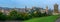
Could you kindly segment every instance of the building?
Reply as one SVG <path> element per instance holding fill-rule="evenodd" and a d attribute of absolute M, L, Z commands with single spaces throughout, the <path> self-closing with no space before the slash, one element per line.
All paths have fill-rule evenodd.
<path fill-rule="evenodd" d="M 45 13 L 46 9 L 41 9 L 40 11 L 41 13 Z"/>
<path fill-rule="evenodd" d="M 54 10 L 53 15 L 58 15 L 59 13 L 58 8 L 58 4 L 54 4 Z"/>
<path fill-rule="evenodd" d="M 38 11 L 42 13 L 45 13 L 46 9 L 45 9 L 38 7 L 32 7 L 33 12 L 34 11 Z"/>
<path fill-rule="evenodd" d="M 54 13 L 58 13 L 58 4 L 55 4 L 54 7 Z"/>

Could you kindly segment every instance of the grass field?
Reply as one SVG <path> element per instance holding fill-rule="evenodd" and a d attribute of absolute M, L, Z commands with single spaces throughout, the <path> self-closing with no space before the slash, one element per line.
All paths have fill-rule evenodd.
<path fill-rule="evenodd" d="M 23 21 L 26 22 L 53 22 L 59 17 L 57 16 L 49 16 L 45 17 L 35 18 L 29 20 Z"/>

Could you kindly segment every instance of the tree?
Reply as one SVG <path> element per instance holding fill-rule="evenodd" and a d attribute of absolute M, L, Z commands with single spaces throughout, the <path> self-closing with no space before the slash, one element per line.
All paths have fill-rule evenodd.
<path fill-rule="evenodd" d="M 1 11 L 0 13 L 0 20 L 6 20 L 6 15 L 4 15 Z"/>
<path fill-rule="evenodd" d="M 14 10 L 10 12 L 8 19 L 11 20 L 24 20 L 24 18 L 22 18 L 26 15 L 24 13 L 18 12 L 15 10 Z"/>
<path fill-rule="evenodd" d="M 12 10 L 8 16 L 8 19 L 13 20 L 15 20 L 17 17 L 17 11 L 16 10 Z"/>

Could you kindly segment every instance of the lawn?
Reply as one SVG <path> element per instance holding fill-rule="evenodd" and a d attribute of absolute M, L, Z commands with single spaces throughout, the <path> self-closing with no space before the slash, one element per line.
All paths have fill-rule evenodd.
<path fill-rule="evenodd" d="M 57 16 L 49 16 L 45 17 L 35 18 L 29 20 L 23 21 L 26 22 L 53 22 L 59 17 Z"/>

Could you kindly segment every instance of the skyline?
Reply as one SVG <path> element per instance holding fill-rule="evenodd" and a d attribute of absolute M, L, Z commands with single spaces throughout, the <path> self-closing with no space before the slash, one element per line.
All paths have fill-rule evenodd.
<path fill-rule="evenodd" d="M 51 7 L 52 10 L 54 5 L 56 2 L 59 6 L 60 7 L 60 0 L 0 0 L 0 7 L 4 7 L 15 8 L 13 7 L 21 8 L 25 8 L 26 5 L 29 9 L 30 8 L 34 6 L 39 7 L 46 8 L 46 6 L 48 6 L 50 10 Z M 59 9 L 60 9 L 60 8 L 59 8 Z"/>

